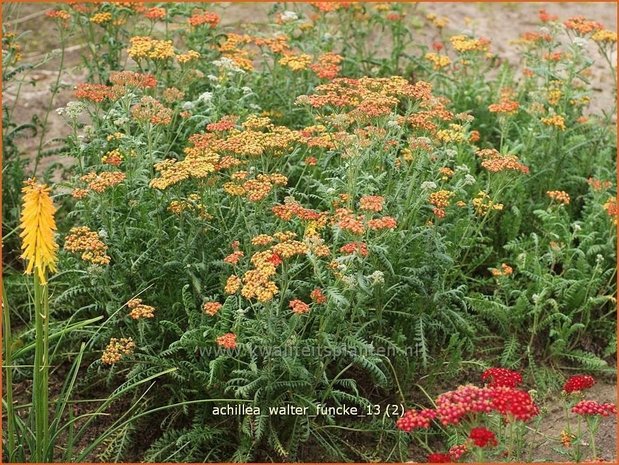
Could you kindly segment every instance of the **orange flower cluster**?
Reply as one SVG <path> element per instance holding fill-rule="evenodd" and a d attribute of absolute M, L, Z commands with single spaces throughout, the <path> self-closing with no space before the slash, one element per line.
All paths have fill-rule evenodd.
<path fill-rule="evenodd" d="M 369 220 L 367 223 L 369 229 L 374 230 L 390 229 L 392 230 L 397 227 L 397 220 L 390 216 L 385 216 L 383 217 Z"/>
<path fill-rule="evenodd" d="M 337 78 L 328 83 L 316 87 L 314 95 L 304 95 L 297 98 L 297 104 L 309 105 L 314 108 L 334 107 L 340 110 L 349 110 L 353 119 L 361 117 L 378 117 L 386 115 L 392 112 L 400 102 L 400 99 L 406 98 L 418 101 L 426 101 L 431 99 L 431 85 L 422 81 L 412 84 L 399 75 L 387 78 L 377 78 L 363 77 L 359 79 L 343 78 Z"/>
<path fill-rule="evenodd" d="M 380 196 L 371 196 L 367 195 L 361 197 L 359 204 L 361 210 L 373 212 L 379 212 L 383 210 L 384 202 L 384 197 Z"/>
<path fill-rule="evenodd" d="M 249 173 L 245 171 L 235 172 L 232 176 L 233 181 L 224 184 L 223 188 L 226 193 L 233 196 L 243 196 L 252 202 L 257 202 L 262 200 L 268 196 L 274 186 L 285 186 L 288 181 L 287 177 L 279 173 L 265 174 L 259 174 L 253 179 L 246 179 Z"/>
<path fill-rule="evenodd" d="M 310 310 L 310 306 L 306 303 L 298 299 L 294 299 L 289 302 L 289 306 L 295 314 L 304 314 L 309 312 Z"/>
<path fill-rule="evenodd" d="M 238 118 L 233 115 L 223 116 L 218 122 L 211 123 L 206 126 L 206 130 L 210 132 L 222 132 L 230 130 L 235 128 L 236 122 Z"/>
<path fill-rule="evenodd" d="M 224 262 L 229 264 L 236 265 L 244 255 L 243 251 L 237 250 L 235 251 L 224 258 Z"/>
<path fill-rule="evenodd" d="M 285 221 L 289 221 L 294 218 L 297 218 L 303 220 L 320 220 L 325 214 L 304 207 L 298 202 L 291 197 L 287 197 L 284 201 L 284 204 L 275 205 L 272 209 L 272 212 L 279 218 Z"/>
<path fill-rule="evenodd" d="M 220 45 L 219 50 L 224 58 L 231 60 L 239 69 L 247 71 L 253 71 L 253 61 L 248 51 L 242 48 L 245 45 L 250 44 L 253 40 L 252 36 L 232 33 L 227 35 L 226 40 Z"/>
<path fill-rule="evenodd" d="M 337 77 L 341 70 L 340 64 L 343 60 L 343 56 L 333 53 L 327 53 L 319 56 L 318 61 L 310 66 L 310 68 L 319 78 L 324 79 L 331 80 Z"/>
<path fill-rule="evenodd" d="M 319 304 L 324 304 L 327 302 L 327 298 L 324 293 L 320 288 L 315 288 L 315 289 L 311 291 L 310 296 L 311 299 L 314 303 Z"/>
<path fill-rule="evenodd" d="M 152 21 L 161 20 L 165 18 L 166 16 L 166 11 L 164 8 L 158 7 L 151 7 L 143 13 L 144 17 Z"/>
<path fill-rule="evenodd" d="M 108 248 L 106 244 L 101 240 L 99 234 L 93 231 L 85 225 L 81 227 L 73 227 L 66 238 L 64 247 L 67 251 L 75 253 L 82 252 L 81 259 L 96 265 L 108 265 L 110 262 L 110 258 L 106 253 Z"/>
<path fill-rule="evenodd" d="M 125 94 L 125 88 L 118 86 L 109 86 L 101 84 L 97 84 L 81 83 L 76 86 L 75 95 L 76 98 L 93 102 L 100 103 L 106 100 L 114 101 L 117 100 Z"/>
<path fill-rule="evenodd" d="M 226 334 L 217 338 L 216 341 L 217 345 L 226 349 L 235 349 L 237 345 L 236 341 L 237 337 L 234 333 L 226 333 Z"/>
<path fill-rule="evenodd" d="M 44 14 L 49 18 L 55 19 L 66 22 L 71 18 L 71 15 L 67 12 L 63 10 L 49 10 Z"/>
<path fill-rule="evenodd" d="M 86 183 L 88 189 L 97 193 L 101 193 L 107 189 L 115 186 L 121 183 L 126 177 L 125 173 L 120 171 L 105 171 L 98 174 L 95 172 L 90 172 L 80 178 L 80 181 Z"/>
<path fill-rule="evenodd" d="M 221 303 L 217 302 L 205 302 L 203 305 L 203 312 L 207 315 L 211 316 L 215 316 L 223 306 Z"/>
<path fill-rule="evenodd" d="M 365 242 L 351 242 L 344 245 L 339 249 L 341 253 L 350 254 L 356 253 L 364 257 L 368 256 L 368 251 L 367 246 Z"/>
<path fill-rule="evenodd" d="M 154 318 L 154 314 L 155 308 L 151 306 L 143 304 L 141 299 L 137 298 L 133 298 L 126 303 L 127 307 L 132 311 L 128 314 L 132 319 L 136 320 L 144 318 Z"/>
<path fill-rule="evenodd" d="M 479 216 L 484 216 L 490 211 L 502 211 L 504 207 L 504 204 L 494 202 L 486 192 L 480 191 L 472 201 L 472 204 L 476 214 Z"/>
<path fill-rule="evenodd" d="M 111 338 L 102 355 L 101 362 L 106 365 L 112 365 L 119 362 L 123 357 L 133 354 L 135 348 L 135 344 L 132 338 Z"/>
<path fill-rule="evenodd" d="M 539 13 L 539 19 L 544 23 L 550 22 L 558 20 L 558 16 L 550 14 L 544 9 L 540 9 L 538 13 Z"/>
<path fill-rule="evenodd" d="M 509 276 L 514 273 L 513 272 L 513 268 L 510 266 L 504 263 L 502 263 L 500 269 L 496 268 L 493 268 L 490 270 L 493 276 L 497 278 L 500 277 L 504 277 Z"/>
<path fill-rule="evenodd" d="M 267 155 L 278 157 L 290 152 L 296 142 L 302 138 L 297 131 L 291 130 L 284 126 L 277 126 L 272 124 L 269 118 L 250 115 L 242 125 L 242 130 L 231 127 L 224 134 L 218 133 L 195 134 L 188 140 L 196 147 L 192 149 L 186 149 L 186 153 L 195 153 L 206 150 L 221 155 L 223 159 L 216 169 L 222 169 L 241 164 L 241 160 L 236 160 L 232 157 L 240 157 L 255 158 Z M 229 127 L 229 123 L 224 121 L 225 127 Z"/>
<path fill-rule="evenodd" d="M 140 101 L 131 108 L 131 114 L 137 121 L 148 122 L 154 125 L 160 125 L 164 126 L 168 125 L 172 122 L 173 112 L 154 98 L 149 96 L 143 96 Z"/>
<path fill-rule="evenodd" d="M 564 191 L 547 191 L 546 193 L 549 198 L 555 201 L 560 204 L 567 205 L 569 205 L 571 199 L 568 193 Z"/>
<path fill-rule="evenodd" d="M 113 150 L 108 152 L 102 156 L 101 161 L 102 163 L 117 167 L 121 164 L 124 159 L 124 157 L 118 149 Z"/>
<path fill-rule="evenodd" d="M 439 170 L 439 174 L 441 175 L 441 180 L 446 181 L 454 175 L 454 170 L 448 167 L 441 167 Z"/>
<path fill-rule="evenodd" d="M 192 27 L 199 27 L 197 26 L 207 25 L 212 28 L 216 27 L 220 21 L 220 17 L 216 13 L 210 12 L 198 12 L 193 13 L 191 17 L 187 20 Z"/>
<path fill-rule="evenodd" d="M 611 216 L 615 225 L 617 224 L 619 215 L 619 210 L 617 207 L 617 203 L 616 199 L 611 197 L 607 200 L 603 206 L 604 210 L 606 211 L 609 216 Z"/>
<path fill-rule="evenodd" d="M 340 9 L 349 7 L 351 4 L 351 2 L 338 2 L 332 1 L 334 2 L 328 1 L 330 2 L 309 2 L 309 4 L 321 12 L 326 13 L 336 11 Z"/>
<path fill-rule="evenodd" d="M 593 190 L 598 191 L 602 191 L 608 189 L 613 185 L 610 181 L 606 181 L 593 178 L 589 177 L 587 181 Z"/>
<path fill-rule="evenodd" d="M 154 75 L 147 73 L 143 73 L 128 71 L 112 71 L 109 78 L 111 83 L 118 86 L 133 87 L 143 89 L 155 88 L 157 84 L 157 81 Z"/>
<path fill-rule="evenodd" d="M 141 59 L 164 60 L 174 57 L 175 54 L 173 45 L 171 40 L 157 40 L 147 36 L 137 36 L 130 39 L 130 46 L 127 52 L 130 57 L 136 61 Z"/>
<path fill-rule="evenodd" d="M 520 35 L 519 39 L 513 41 L 518 44 L 529 45 L 539 45 L 539 44 L 552 42 L 552 36 L 548 33 L 537 32 L 533 32 L 527 31 Z"/>
<path fill-rule="evenodd" d="M 438 218 L 444 218 L 446 215 L 445 207 L 446 208 L 450 205 L 452 197 L 454 197 L 455 193 L 451 191 L 445 190 L 440 190 L 432 193 L 428 197 L 428 202 L 434 207 L 433 210 L 434 215 Z"/>
<path fill-rule="evenodd" d="M 364 219 L 363 215 L 355 215 L 353 212 L 346 208 L 338 208 L 335 213 L 334 217 L 334 221 L 337 226 L 343 230 L 351 233 L 355 235 L 361 235 L 365 232 Z"/>
<path fill-rule="evenodd" d="M 493 113 L 501 113 L 509 115 L 514 115 L 518 111 L 519 107 L 519 103 L 515 101 L 507 99 L 503 99 L 498 103 L 489 105 L 488 110 Z"/>
<path fill-rule="evenodd" d="M 481 160 L 482 158 L 481 166 L 490 172 L 495 173 L 505 171 L 517 171 L 525 174 L 529 174 L 529 168 L 520 162 L 518 157 L 514 155 L 504 154 L 499 153 L 496 149 L 481 149 L 476 152 L 476 154 Z"/>
<path fill-rule="evenodd" d="M 560 434 L 560 442 L 562 443 L 563 447 L 567 448 L 571 447 L 572 444 L 576 437 L 575 435 L 570 433 L 565 430 L 562 430 Z"/>
<path fill-rule="evenodd" d="M 583 16 L 578 15 L 570 18 L 564 22 L 566 28 L 575 32 L 580 35 L 586 35 L 599 30 L 603 30 L 603 25 L 597 22 L 588 19 Z"/>

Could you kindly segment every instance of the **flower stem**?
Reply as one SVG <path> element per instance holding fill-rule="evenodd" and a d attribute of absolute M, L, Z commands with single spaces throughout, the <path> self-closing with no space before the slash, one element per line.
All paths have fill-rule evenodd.
<path fill-rule="evenodd" d="M 35 323 L 36 336 L 33 381 L 33 402 L 35 429 L 35 451 L 33 455 L 34 462 L 48 462 L 47 458 L 49 442 L 48 397 L 48 381 L 49 367 L 48 352 L 49 306 L 47 285 L 41 283 L 39 275 L 35 272 L 34 277 Z"/>
<path fill-rule="evenodd" d="M 15 417 L 16 414 L 13 403 L 13 394 L 12 385 L 13 381 L 12 374 L 12 343 L 10 315 L 10 310 L 6 298 L 6 294 L 3 281 L 2 286 L 2 298 L 3 340 L 5 345 L 3 365 L 6 369 L 5 375 L 6 389 L 6 405 L 7 427 L 7 444 L 8 448 L 7 455 L 9 461 L 13 463 L 13 456 L 16 451 L 15 437 L 16 432 Z"/>

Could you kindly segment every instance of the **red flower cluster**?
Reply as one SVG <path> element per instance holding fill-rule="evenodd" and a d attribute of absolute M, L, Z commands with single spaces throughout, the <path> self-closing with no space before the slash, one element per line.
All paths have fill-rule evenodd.
<path fill-rule="evenodd" d="M 481 388 L 471 385 L 460 386 L 454 391 L 447 392 L 439 396 L 436 401 L 437 409 L 436 409 L 438 417 L 443 425 L 458 424 L 464 416 L 470 413 L 488 413 L 492 411 L 492 400 L 491 391 L 486 388 Z"/>
<path fill-rule="evenodd" d="M 417 428 L 427 428 L 430 426 L 431 420 L 436 417 L 436 411 L 429 409 L 424 409 L 419 411 L 412 409 L 405 412 L 405 414 L 397 420 L 396 424 L 397 428 L 405 432 L 409 432 Z"/>
<path fill-rule="evenodd" d="M 451 463 L 452 460 L 449 454 L 441 453 L 432 453 L 427 456 L 427 462 L 430 463 Z"/>
<path fill-rule="evenodd" d="M 482 375 L 482 380 L 485 381 L 489 380 L 488 386 L 493 387 L 509 387 L 514 388 L 519 386 L 522 382 L 522 375 L 516 371 L 504 368 L 489 368 Z"/>
<path fill-rule="evenodd" d="M 572 408 L 571 412 L 579 415 L 590 416 L 600 415 L 601 416 L 606 417 L 612 414 L 615 415 L 617 414 L 616 406 L 611 403 L 607 403 L 601 404 L 595 401 L 588 400 L 584 400 L 579 402 Z"/>
<path fill-rule="evenodd" d="M 591 388 L 596 382 L 592 376 L 586 375 L 574 375 L 569 378 L 564 385 L 563 390 L 567 393 L 571 393 L 580 391 Z"/>
<path fill-rule="evenodd" d="M 491 431 L 484 427 L 474 427 L 470 432 L 469 437 L 477 447 L 484 447 L 489 446 L 493 447 L 498 445 L 497 439 L 495 434 Z"/>
<path fill-rule="evenodd" d="M 539 409 L 532 399 L 529 393 L 521 390 L 505 387 L 491 388 L 493 400 L 493 409 L 498 412 L 507 417 L 512 417 L 517 420 L 526 421 L 530 420 L 539 413 Z"/>
<path fill-rule="evenodd" d="M 344 245 L 340 248 L 340 252 L 348 254 L 358 253 L 359 255 L 364 257 L 368 255 L 368 251 L 367 246 L 364 242 L 351 242 Z"/>
<path fill-rule="evenodd" d="M 461 445 L 456 445 L 451 447 L 449 450 L 449 454 L 453 462 L 454 461 L 458 461 L 468 450 L 468 449 L 465 444 L 459 444 Z"/>
<path fill-rule="evenodd" d="M 459 423 L 463 417 L 470 413 L 487 413 L 495 411 L 508 418 L 524 421 L 528 421 L 539 413 L 539 410 L 528 393 L 512 387 L 500 386 L 492 386 L 481 388 L 469 385 L 459 387 L 454 391 L 450 391 L 441 395 L 437 400 L 437 414 L 442 424 L 446 425 Z"/>

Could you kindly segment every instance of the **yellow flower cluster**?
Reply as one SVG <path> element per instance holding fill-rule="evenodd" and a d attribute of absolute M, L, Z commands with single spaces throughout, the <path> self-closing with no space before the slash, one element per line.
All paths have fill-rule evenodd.
<path fill-rule="evenodd" d="M 151 306 L 143 304 L 141 299 L 137 298 L 133 298 L 126 303 L 127 307 L 132 311 L 128 314 L 132 319 L 136 320 L 144 318 L 154 318 L 154 314 L 155 308 Z"/>
<path fill-rule="evenodd" d="M 442 16 L 438 16 L 433 13 L 431 13 L 426 15 L 426 17 L 433 25 L 439 29 L 443 29 L 449 23 L 449 19 L 446 17 Z"/>
<path fill-rule="evenodd" d="M 205 220 L 209 220 L 213 217 L 206 211 L 206 207 L 201 202 L 200 194 L 195 193 L 190 193 L 186 200 L 172 200 L 168 206 L 168 211 L 174 214 L 179 215 L 185 212 L 195 213 L 201 218 Z"/>
<path fill-rule="evenodd" d="M 137 36 L 130 39 L 130 46 L 127 53 L 132 59 L 137 60 L 142 59 L 163 60 L 174 57 L 175 54 L 172 42 L 171 40 L 157 40 L 147 36 Z"/>
<path fill-rule="evenodd" d="M 103 364 L 110 365 L 117 363 L 125 356 L 131 355 L 135 349 L 135 344 L 132 338 L 111 338 L 102 355 L 101 360 Z"/>
<path fill-rule="evenodd" d="M 477 195 L 472 201 L 473 207 L 475 212 L 478 216 L 482 216 L 486 215 L 490 211 L 499 211 L 503 210 L 504 206 L 503 204 L 494 202 L 486 192 L 480 191 Z"/>
<path fill-rule="evenodd" d="M 155 169 L 159 172 L 161 177 L 151 180 L 151 187 L 163 190 L 184 180 L 205 178 L 210 173 L 246 163 L 236 157 L 256 158 L 267 154 L 277 157 L 289 153 L 294 143 L 301 139 L 299 132 L 291 130 L 283 126 L 274 126 L 268 118 L 251 115 L 245 123 L 242 130 L 232 128 L 224 132 L 200 134 L 195 134 L 189 138 L 190 146 L 184 149 L 186 156 L 184 160 L 178 161 L 171 159 L 165 160 L 155 165 Z M 246 186 L 242 186 L 237 183 L 231 183 L 226 186 L 226 192 L 232 195 L 245 195 L 246 191 L 254 192 L 257 200 L 262 199 L 267 178 L 255 179 Z M 267 179 L 272 184 L 284 184 L 288 181 L 282 175 L 274 174 Z"/>
<path fill-rule="evenodd" d="M 206 148 L 193 147 L 185 148 L 186 156 L 184 160 L 178 161 L 174 159 L 167 159 L 154 165 L 155 169 L 161 176 L 150 181 L 150 187 L 163 190 L 182 181 L 192 178 L 199 179 L 203 179 L 216 170 L 216 165 L 220 158 L 218 154 Z"/>
<path fill-rule="evenodd" d="M 458 143 L 465 142 L 467 139 L 463 126 L 456 124 L 450 124 L 448 129 L 441 129 L 436 132 L 436 139 L 441 142 L 446 143 Z"/>
<path fill-rule="evenodd" d="M 50 195 L 50 189 L 44 185 L 36 184 L 34 180 L 28 180 L 22 190 L 24 194 L 20 228 L 22 229 L 20 236 L 22 240 L 22 253 L 21 258 L 27 260 L 26 274 L 30 274 L 35 270 L 41 283 L 46 285 L 46 270 L 56 271 L 57 252 L 58 246 L 54 238 L 56 227 L 54 216 L 55 210 Z"/>
<path fill-rule="evenodd" d="M 200 53 L 194 50 L 190 50 L 186 52 L 176 56 L 177 61 L 181 64 L 183 64 L 196 60 L 200 58 Z"/>
<path fill-rule="evenodd" d="M 490 40 L 483 38 L 477 39 L 463 35 L 458 35 L 450 37 L 450 42 L 452 46 L 457 52 L 462 53 L 477 51 L 485 52 L 489 52 Z"/>
<path fill-rule="evenodd" d="M 510 266 L 504 263 L 502 263 L 500 269 L 496 268 L 493 268 L 490 270 L 493 276 L 497 278 L 500 277 L 504 277 L 509 276 L 514 273 L 513 272 L 513 268 Z"/>
<path fill-rule="evenodd" d="M 560 115 L 551 115 L 553 116 L 545 117 L 541 119 L 542 123 L 548 126 L 553 126 L 560 130 L 565 130 L 566 128 L 564 117 Z"/>
<path fill-rule="evenodd" d="M 112 19 L 112 14 L 108 12 L 102 12 L 94 14 L 90 19 L 90 22 L 100 25 L 111 21 Z"/>
<path fill-rule="evenodd" d="M 565 205 L 569 205 L 571 199 L 568 193 L 564 191 L 547 191 L 546 193 L 549 198 L 560 204 Z"/>
<path fill-rule="evenodd" d="M 429 61 L 433 64 L 435 70 L 441 69 L 451 64 L 451 59 L 446 55 L 436 54 L 438 53 L 427 52 L 424 58 Z"/>
<path fill-rule="evenodd" d="M 307 69 L 312 62 L 312 56 L 305 54 L 300 54 L 298 55 L 290 54 L 286 55 L 279 60 L 279 64 L 289 68 L 293 71 L 301 71 Z"/>
<path fill-rule="evenodd" d="M 601 43 L 617 43 L 617 33 L 613 31 L 607 30 L 602 29 L 595 32 L 591 37 L 595 41 Z"/>
<path fill-rule="evenodd" d="M 75 253 L 82 252 L 81 259 L 96 265 L 108 265 L 111 259 L 107 254 L 107 246 L 100 238 L 99 234 L 93 231 L 85 225 L 81 227 L 73 227 L 66 238 L 64 247 L 67 251 Z"/>

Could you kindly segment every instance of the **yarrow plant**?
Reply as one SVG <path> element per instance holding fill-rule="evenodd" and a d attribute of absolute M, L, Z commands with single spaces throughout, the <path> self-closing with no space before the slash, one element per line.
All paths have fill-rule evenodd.
<path fill-rule="evenodd" d="M 616 231 L 617 221 L 614 98 L 596 98 L 615 75 L 616 34 L 595 19 L 542 12 L 531 16 L 532 31 L 506 30 L 512 40 L 500 45 L 491 30 L 500 25 L 469 23 L 463 31 L 435 4 L 323 2 L 258 5 L 178 3 L 97 2 L 49 6 L 45 14 L 14 18 L 10 4 L 3 30 L 3 256 L 5 264 L 3 325 L 7 418 L 3 433 L 7 461 L 276 462 L 502 461 L 547 460 L 552 452 L 575 461 L 612 457 L 598 442 L 615 411 L 612 399 L 599 396 L 616 355 Z M 48 111 L 25 123 L 24 115 L 41 110 L 21 103 L 30 82 L 45 83 L 51 78 Z M 48 53 L 20 33 L 29 21 L 44 21 L 45 40 L 59 50 Z M 563 403 L 562 435 L 547 432 L 557 402 Z M 482 367 L 478 382 L 468 383 L 473 367 Z M 240 8 L 248 24 L 234 20 Z"/>

